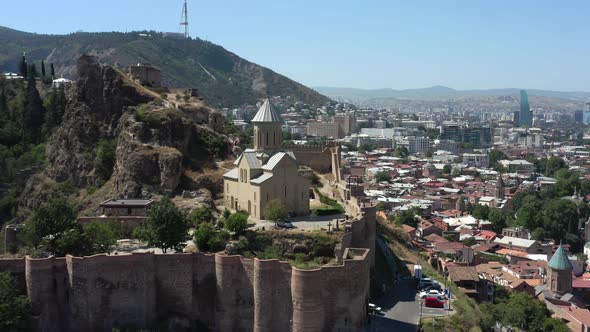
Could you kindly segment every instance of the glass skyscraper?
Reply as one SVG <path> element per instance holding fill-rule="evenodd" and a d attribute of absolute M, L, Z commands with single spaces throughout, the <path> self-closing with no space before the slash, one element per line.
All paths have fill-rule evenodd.
<path fill-rule="evenodd" d="M 527 92 L 525 90 L 521 90 L 520 93 L 520 103 L 519 122 L 519 126 L 533 127 L 532 126 L 532 113 L 530 109 Z"/>

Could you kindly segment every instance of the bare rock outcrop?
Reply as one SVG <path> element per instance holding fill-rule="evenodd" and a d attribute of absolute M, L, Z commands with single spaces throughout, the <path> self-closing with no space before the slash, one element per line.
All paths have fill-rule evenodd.
<path fill-rule="evenodd" d="M 69 102 L 61 125 L 48 141 L 46 150 L 48 162 L 46 173 L 48 177 L 59 182 L 68 181 L 79 187 L 90 185 L 97 186 L 105 182 L 109 178 L 112 165 L 103 165 L 104 160 L 101 160 L 97 154 L 97 144 L 104 139 L 109 140 L 114 139 L 119 120 L 125 108 L 152 101 L 157 95 L 135 84 L 114 68 L 99 65 L 92 56 L 83 55 L 78 62 L 79 79 L 76 86 L 75 98 Z"/>

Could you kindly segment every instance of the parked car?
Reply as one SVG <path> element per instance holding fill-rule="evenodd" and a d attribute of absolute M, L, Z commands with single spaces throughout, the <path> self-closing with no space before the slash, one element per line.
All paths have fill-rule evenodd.
<path fill-rule="evenodd" d="M 422 289 L 422 291 L 428 291 L 432 289 L 437 290 L 441 292 L 443 292 L 443 290 L 441 286 L 439 285 L 441 284 L 433 284 L 435 285 L 428 286 Z"/>
<path fill-rule="evenodd" d="M 369 313 L 371 313 L 376 314 L 381 312 L 382 308 L 377 306 L 374 304 L 373 303 L 369 303 Z"/>
<path fill-rule="evenodd" d="M 418 284 L 418 289 L 422 290 L 423 289 L 427 287 L 429 287 L 439 285 L 438 282 L 429 278 L 424 278 L 420 280 Z"/>
<path fill-rule="evenodd" d="M 423 291 L 419 293 L 419 297 L 422 299 L 424 299 L 428 297 L 443 297 L 444 299 L 445 294 L 441 291 L 435 289 L 431 289 L 427 291 Z"/>
<path fill-rule="evenodd" d="M 445 302 L 446 301 L 442 301 L 435 297 L 427 297 L 424 301 L 424 306 L 428 307 L 439 308 L 444 308 Z"/>
<path fill-rule="evenodd" d="M 291 222 L 284 220 L 277 220 L 276 222 L 276 226 L 282 228 L 290 229 L 295 227 Z"/>

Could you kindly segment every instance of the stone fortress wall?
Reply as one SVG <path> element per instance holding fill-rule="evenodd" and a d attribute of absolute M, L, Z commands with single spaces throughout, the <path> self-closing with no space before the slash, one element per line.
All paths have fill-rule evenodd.
<path fill-rule="evenodd" d="M 285 150 L 293 152 L 299 164 L 307 166 L 320 173 L 329 173 L 332 169 L 332 157 L 330 148 L 334 145 L 328 144 L 285 144 L 281 147 Z"/>
<path fill-rule="evenodd" d="M 0 271 L 9 271 L 15 276 L 19 289 L 29 295 L 38 331 L 111 331 L 113 327 L 126 328 L 149 328 L 158 327 L 173 331 L 210 329 L 216 331 L 359 331 L 366 323 L 369 288 L 370 260 L 369 249 L 344 248 L 342 265 L 324 267 L 314 270 L 301 270 L 276 260 L 247 259 L 241 256 L 195 253 L 158 255 L 151 253 L 124 255 L 100 255 L 85 257 L 0 259 Z"/>

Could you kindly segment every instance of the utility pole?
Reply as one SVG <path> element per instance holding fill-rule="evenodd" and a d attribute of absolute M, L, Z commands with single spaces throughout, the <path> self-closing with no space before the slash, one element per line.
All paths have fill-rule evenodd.
<path fill-rule="evenodd" d="M 188 25 L 189 25 L 188 21 L 188 17 L 187 0 L 184 0 L 183 10 L 182 10 L 180 26 L 181 24 L 181 31 L 183 28 L 184 25 L 184 38 L 188 39 L 189 38 L 189 34 Z"/>

